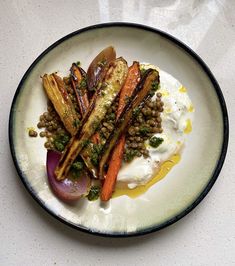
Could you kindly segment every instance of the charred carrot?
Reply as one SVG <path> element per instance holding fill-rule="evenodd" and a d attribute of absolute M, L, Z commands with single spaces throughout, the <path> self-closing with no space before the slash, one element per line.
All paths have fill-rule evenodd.
<path fill-rule="evenodd" d="M 106 177 L 102 188 L 101 195 L 101 200 L 106 201 L 110 199 L 115 186 L 117 176 L 121 166 L 124 151 L 125 143 L 125 135 L 122 135 L 116 147 L 115 147 L 110 160 L 108 169 Z M 127 78 L 123 87 L 121 90 L 117 112 L 117 119 L 118 119 L 122 112 L 128 101 L 128 97 L 130 97 L 134 91 L 140 79 L 140 75 L 139 64 L 138 62 L 134 62 L 132 66 L 128 68 L 128 73 Z"/>
<path fill-rule="evenodd" d="M 111 197 L 114 190 L 116 181 L 117 175 L 120 169 L 122 161 L 125 144 L 125 135 L 122 135 L 122 136 L 114 150 L 111 157 L 107 173 L 106 178 L 105 178 L 101 193 L 101 200 L 104 201 L 108 201 Z"/>
<path fill-rule="evenodd" d="M 121 89 L 118 107 L 117 112 L 117 119 L 118 119 L 123 110 L 127 103 L 135 88 L 140 80 L 140 73 L 139 62 L 134 61 L 132 66 L 129 67 L 128 71 L 128 75 L 125 83 L 122 89 Z"/>
<path fill-rule="evenodd" d="M 111 153 L 121 136 L 125 133 L 133 118 L 133 113 L 137 107 L 142 108 L 144 104 L 151 96 L 150 92 L 153 86 L 156 82 L 159 83 L 159 74 L 157 70 L 152 69 L 148 69 L 143 76 L 140 82 L 136 87 L 130 98 L 130 99 L 124 108 L 115 125 L 116 130 L 111 133 L 111 134 L 105 143 L 102 151 L 103 151 L 99 161 L 99 175 L 102 179 L 104 175 L 104 169 L 107 163 Z"/>

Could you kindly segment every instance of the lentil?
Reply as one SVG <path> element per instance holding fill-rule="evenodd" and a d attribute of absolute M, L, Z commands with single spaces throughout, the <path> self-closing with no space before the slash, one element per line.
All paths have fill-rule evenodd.
<path fill-rule="evenodd" d="M 46 136 L 46 132 L 42 131 L 42 133 L 41 131 L 39 135 L 41 136 L 39 137 L 45 137 Z"/>
<path fill-rule="evenodd" d="M 161 122 L 162 122 L 161 115 L 162 110 L 163 112 L 163 107 L 164 103 L 161 101 L 162 93 L 158 92 L 154 101 L 148 100 L 143 104 L 141 108 L 137 107 L 140 112 L 133 112 L 133 120 L 128 129 L 126 135 L 126 145 L 124 155 L 124 160 L 128 162 L 132 160 L 135 157 L 142 156 L 142 154 L 145 158 L 149 156 L 149 152 L 145 146 L 144 142 L 149 139 L 156 133 L 163 133 Z"/>
<path fill-rule="evenodd" d="M 29 131 L 29 136 L 32 137 L 37 137 L 38 134 L 35 130 L 31 129 Z"/>

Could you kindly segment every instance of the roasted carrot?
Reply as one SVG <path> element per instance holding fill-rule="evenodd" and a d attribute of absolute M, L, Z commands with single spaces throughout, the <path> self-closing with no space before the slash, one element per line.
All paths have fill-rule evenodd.
<path fill-rule="evenodd" d="M 128 75 L 125 83 L 120 93 L 119 104 L 118 103 L 117 115 L 117 119 L 118 119 L 125 106 L 128 101 L 128 99 L 132 94 L 135 88 L 140 80 L 140 73 L 139 62 L 134 61 L 132 66 L 129 67 L 128 71 Z"/>
<path fill-rule="evenodd" d="M 117 175 L 120 169 L 122 161 L 125 144 L 125 135 L 122 135 L 122 136 L 119 141 L 112 154 L 109 165 L 105 180 L 104 181 L 104 182 L 101 193 L 101 200 L 104 201 L 108 201 L 111 197 L 115 186 Z"/>
<path fill-rule="evenodd" d="M 116 147 L 115 147 L 110 160 L 106 178 L 105 178 L 101 193 L 101 200 L 103 201 L 107 201 L 111 198 L 115 185 L 117 176 L 121 166 L 123 155 L 125 144 L 125 135 L 122 135 L 119 141 L 118 142 Z M 118 119 L 122 112 L 128 101 L 128 97 L 130 97 L 134 91 L 140 79 L 140 75 L 139 64 L 138 62 L 133 62 L 133 65 L 129 67 L 128 72 L 127 78 L 123 87 L 121 90 L 117 112 L 117 119 Z"/>
<path fill-rule="evenodd" d="M 111 153 L 116 146 L 118 141 L 121 137 L 127 131 L 128 127 L 133 121 L 134 116 L 133 113 L 137 107 L 142 109 L 147 100 L 151 98 L 151 93 L 154 85 L 159 82 L 159 71 L 152 69 L 148 69 L 144 74 L 142 78 L 134 90 L 129 100 L 126 104 L 121 114 L 115 124 L 115 131 L 112 131 L 105 143 L 103 147 L 102 152 L 99 159 L 99 176 L 101 179 L 104 177 L 105 173 L 104 174 L 105 167 L 108 163 Z"/>

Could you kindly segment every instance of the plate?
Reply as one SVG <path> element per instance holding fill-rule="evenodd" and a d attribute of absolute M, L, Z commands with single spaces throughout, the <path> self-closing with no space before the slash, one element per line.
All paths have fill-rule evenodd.
<path fill-rule="evenodd" d="M 175 38 L 159 30 L 142 25 L 126 23 L 110 23 L 91 26 L 72 33 L 55 42 L 34 61 L 23 77 L 16 91 L 11 108 L 9 126 L 10 147 L 15 165 L 22 182 L 33 197 L 44 209 L 56 218 L 64 223 L 82 231 L 105 236 L 129 236 L 145 234 L 161 229 L 177 221 L 187 214 L 202 200 L 212 187 L 220 172 L 225 158 L 228 142 L 228 118 L 226 106 L 220 87 L 206 64 L 187 46 Z M 46 150 L 43 146 L 44 140 L 40 138 L 29 138 L 27 128 L 37 125 L 39 115 L 46 110 L 46 97 L 42 88 L 40 75 L 57 71 L 62 76 L 67 74 L 72 62 L 81 61 L 83 69 L 87 69 L 88 65 L 98 52 L 112 44 L 116 49 L 118 55 L 122 56 L 130 63 L 134 60 L 151 63 L 158 66 L 175 77 L 188 88 L 188 93 L 196 110 L 192 133 L 189 135 L 180 163 L 174 167 L 164 179 L 154 185 L 144 194 L 135 199 L 124 196 L 112 199 L 108 204 L 101 204 L 98 200 L 94 202 L 89 202 L 85 199 L 81 199 L 74 205 L 65 204 L 56 198 L 51 191 L 48 185 L 45 167 L 46 157 Z"/>

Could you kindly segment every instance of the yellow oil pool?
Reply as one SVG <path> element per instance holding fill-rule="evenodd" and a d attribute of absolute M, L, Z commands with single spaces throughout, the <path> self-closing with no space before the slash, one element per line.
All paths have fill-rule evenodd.
<path fill-rule="evenodd" d="M 147 184 L 140 186 L 137 187 L 133 189 L 129 189 L 128 187 L 122 188 L 116 188 L 115 192 L 113 194 L 113 198 L 125 195 L 129 196 L 131 198 L 135 198 L 146 192 L 147 190 L 157 182 L 164 178 L 169 172 L 173 167 L 175 165 L 180 162 L 180 155 L 176 154 L 178 155 L 174 155 L 168 160 L 162 164 L 159 171 L 154 178 L 147 183 Z"/>
<path fill-rule="evenodd" d="M 183 86 L 182 86 L 179 88 L 179 92 L 184 93 L 188 92 L 187 91 L 187 89 Z"/>
<path fill-rule="evenodd" d="M 192 130 L 192 124 L 190 119 L 187 119 L 186 122 L 186 126 L 184 130 L 185 135 L 186 134 L 189 134 Z"/>

